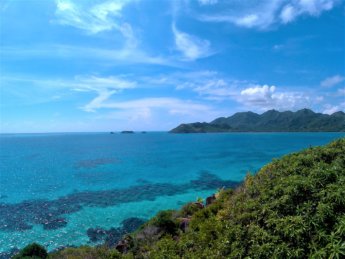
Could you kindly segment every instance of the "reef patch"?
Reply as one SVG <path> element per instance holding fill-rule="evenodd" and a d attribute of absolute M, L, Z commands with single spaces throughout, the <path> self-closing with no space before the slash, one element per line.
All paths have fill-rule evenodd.
<path fill-rule="evenodd" d="M 64 215 L 80 211 L 84 206 L 89 207 L 102 207 L 115 206 L 120 204 L 147 200 L 152 201 L 161 196 L 171 196 L 185 193 L 191 190 L 210 190 L 223 187 L 229 188 L 237 186 L 239 182 L 224 180 L 209 172 L 203 171 L 197 179 L 183 184 L 161 183 L 145 183 L 136 185 L 121 189 L 116 189 L 97 191 L 82 191 L 73 193 L 54 200 L 29 200 L 14 204 L 0 202 L 0 231 L 24 231 L 32 228 L 33 225 L 38 224 L 42 225 L 45 230 L 57 229 L 65 227 L 68 223 Z"/>

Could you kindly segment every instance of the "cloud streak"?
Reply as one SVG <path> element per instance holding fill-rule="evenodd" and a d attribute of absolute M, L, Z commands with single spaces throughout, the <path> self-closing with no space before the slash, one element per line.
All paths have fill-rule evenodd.
<path fill-rule="evenodd" d="M 172 30 L 174 35 L 176 48 L 183 54 L 183 59 L 188 61 L 192 61 L 198 59 L 207 57 L 215 53 L 211 52 L 210 43 L 208 40 L 201 39 L 193 35 L 188 34 L 177 29 L 174 23 L 172 26 Z"/>
<path fill-rule="evenodd" d="M 118 65 L 135 64 L 145 64 L 162 65 L 176 67 L 180 65 L 175 61 L 169 58 L 158 56 L 152 56 L 145 52 L 139 49 L 128 48 L 116 49 L 110 49 L 94 47 L 89 47 L 73 45 L 51 44 L 53 45 L 47 45 L 41 46 L 39 45 L 27 47 L 19 46 L 3 46 L 0 50 L 0 55 L 9 59 L 33 59 L 48 58 L 74 60 L 72 59 L 81 60 L 88 60 L 111 61 L 114 66 Z"/>
<path fill-rule="evenodd" d="M 336 75 L 335 76 L 329 77 L 323 80 L 320 84 L 322 87 L 326 87 L 327 88 L 332 87 L 344 81 L 345 79 L 345 77 L 344 76 Z"/>
<path fill-rule="evenodd" d="M 124 30 L 121 19 L 122 17 L 121 12 L 124 7 L 131 1 L 127 0 L 115 1 L 110 1 L 102 2 L 98 4 L 89 4 L 85 1 L 75 2 L 68 0 L 56 0 L 56 12 L 57 22 L 63 25 L 71 26 L 82 30 L 90 34 L 96 34 L 103 31 L 107 31 L 115 29 L 120 31 Z"/>
<path fill-rule="evenodd" d="M 273 1 L 248 1 L 238 2 L 238 1 L 222 3 L 222 12 L 200 12 L 195 16 L 200 20 L 208 22 L 224 22 L 231 23 L 239 27 L 252 28 L 256 28 L 262 30 L 272 27 L 273 25 L 286 24 L 293 22 L 299 17 L 304 16 L 311 16 L 316 17 L 320 15 L 324 12 L 332 9 L 341 1 L 337 0 L 277 0 Z"/>

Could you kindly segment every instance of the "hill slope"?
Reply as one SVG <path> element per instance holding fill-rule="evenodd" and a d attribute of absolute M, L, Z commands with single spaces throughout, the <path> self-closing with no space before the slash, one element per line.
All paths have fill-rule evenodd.
<path fill-rule="evenodd" d="M 323 147 L 315 147 L 296 153 L 288 155 L 265 166 L 254 176 L 248 174 L 243 184 L 233 190 L 219 190 L 215 196 L 207 199 L 208 206 L 204 207 L 200 202 L 193 202 L 185 205 L 180 211 L 162 211 L 135 232 L 123 238 L 120 242 L 109 247 L 93 247 L 69 248 L 50 254 L 48 258 L 175 258 L 344 258 L 345 252 L 345 138 L 333 142 Z"/>
<path fill-rule="evenodd" d="M 182 124 L 170 131 L 172 133 L 196 133 L 219 132 L 305 132 L 310 131 L 321 132 L 319 131 L 332 132 L 345 131 L 345 113 L 341 112 L 337 112 L 330 115 L 318 113 L 314 113 L 313 111 L 307 109 L 303 109 L 296 112 L 287 111 L 285 112 L 279 112 L 275 110 L 270 110 L 260 115 L 252 112 L 244 112 L 236 113 L 232 116 L 226 118 L 224 117 L 218 118 L 209 123 L 198 123 Z"/>

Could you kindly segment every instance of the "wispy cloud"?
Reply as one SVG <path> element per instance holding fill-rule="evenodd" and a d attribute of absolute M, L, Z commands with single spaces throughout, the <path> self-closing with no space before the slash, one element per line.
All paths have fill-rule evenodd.
<path fill-rule="evenodd" d="M 84 106 L 80 108 L 88 112 L 93 112 L 100 108 L 102 108 L 104 103 L 113 95 L 120 92 L 125 89 L 133 88 L 137 85 L 135 81 L 131 81 L 116 77 L 110 77 L 104 78 L 92 76 L 93 77 L 77 77 L 75 80 L 77 81 L 76 86 L 71 90 L 78 91 L 89 91 L 96 92 L 97 96 Z"/>
<path fill-rule="evenodd" d="M 257 83 L 250 80 L 242 80 L 230 78 L 215 71 L 203 70 L 205 71 L 197 71 L 186 73 L 175 73 L 168 75 L 163 75 L 149 80 L 150 84 L 167 85 L 174 86 L 179 91 L 191 91 L 197 93 L 199 98 L 204 101 L 221 105 L 226 105 L 230 103 L 235 107 L 239 107 L 238 104 L 243 109 L 257 111 L 264 111 L 269 109 L 286 110 L 295 110 L 307 107 L 311 108 L 327 101 L 314 95 L 306 89 L 301 88 L 297 91 L 288 90 L 288 88 L 257 84 Z"/>
<path fill-rule="evenodd" d="M 33 59 L 46 58 L 76 60 L 98 60 L 103 62 L 106 61 L 112 61 L 112 65 L 141 64 L 156 64 L 176 67 L 180 65 L 177 62 L 170 58 L 159 56 L 153 56 L 137 48 L 129 48 L 125 47 L 120 49 L 111 49 L 73 45 L 52 44 L 52 45 L 20 46 L 3 46 L 0 50 L 0 56 L 10 59 Z"/>
<path fill-rule="evenodd" d="M 108 100 L 113 95 L 122 92 L 123 90 L 137 87 L 137 81 L 127 79 L 123 76 L 110 76 L 106 77 L 94 76 L 77 76 L 72 79 L 38 79 L 30 77 L 21 77 L 17 75 L 12 77 L 1 77 L 0 79 L 6 87 L 13 85 L 25 85 L 33 91 L 34 89 L 39 88 L 41 93 L 43 93 L 50 98 L 45 98 L 45 102 L 55 101 L 61 99 L 61 94 L 64 95 L 67 91 L 77 93 L 94 93 L 97 95 L 90 102 L 80 108 L 85 111 L 89 112 L 93 112 L 100 108 L 104 102 Z M 19 94 L 26 93 L 21 87 Z M 30 99 L 35 99 L 35 97 L 30 95 Z M 37 102 L 41 103 L 42 99 Z M 25 94 L 22 98 L 26 98 Z M 35 104 L 35 100 L 31 101 Z"/>
<path fill-rule="evenodd" d="M 202 71 L 180 72 L 149 76 L 134 74 L 107 76 L 85 75 L 63 80 L 24 78 L 17 76 L 1 79 L 6 82 L 6 87 L 13 85 L 32 85 L 49 90 L 50 101 L 63 101 L 65 94 L 78 97 L 83 103 L 78 102 L 75 107 L 95 118 L 120 120 L 125 126 L 126 121 L 137 123 L 151 123 L 151 127 L 160 120 L 166 121 L 166 128 L 174 126 L 168 123 L 168 118 L 173 118 L 179 122 L 203 121 L 212 119 L 219 116 L 226 116 L 237 110 L 250 110 L 258 112 L 270 109 L 285 110 L 295 110 L 306 107 L 310 108 L 323 107 L 324 112 L 330 113 L 343 107 L 335 102 L 328 106 L 334 100 L 327 96 L 323 97 L 315 95 L 302 88 L 297 91 L 292 91 L 287 88 L 270 85 L 258 84 L 252 81 L 233 79 L 215 71 L 201 70 Z M 168 97 L 164 93 L 162 96 L 150 95 L 146 97 L 128 99 L 128 91 L 138 91 L 152 88 L 151 93 L 156 88 L 163 88 L 164 86 L 176 92 Z M 233 110 L 225 110 L 230 105 Z"/>
<path fill-rule="evenodd" d="M 207 57 L 215 53 L 211 52 L 210 43 L 208 40 L 201 39 L 193 35 L 188 34 L 184 32 L 180 31 L 176 28 L 175 24 L 172 25 L 172 29 L 175 39 L 175 43 L 176 47 L 183 55 L 183 59 L 191 61 L 198 59 Z"/>
<path fill-rule="evenodd" d="M 331 77 L 329 77 L 323 80 L 320 84 L 322 87 L 332 87 L 344 81 L 345 79 L 345 77 L 340 75 L 335 75 Z"/>
<path fill-rule="evenodd" d="M 109 1 L 101 2 L 97 4 L 93 4 L 92 2 L 84 1 L 56 0 L 56 12 L 57 22 L 63 25 L 73 26 L 86 32 L 91 34 L 95 34 L 104 31 L 111 30 L 115 29 L 120 31 L 123 29 L 121 12 L 124 7 L 131 1 L 129 0 L 125 0 Z"/>
<path fill-rule="evenodd" d="M 345 102 L 343 102 L 337 105 L 331 104 L 326 104 L 324 107 L 323 113 L 328 114 L 332 114 L 339 111 L 345 111 Z"/>
<path fill-rule="evenodd" d="M 123 46 L 119 49 L 104 49 L 81 46 L 74 46 L 58 45 L 52 46 L 60 50 L 57 52 L 49 51 L 49 48 L 43 48 L 43 52 L 38 53 L 39 56 L 44 54 L 46 49 L 48 53 L 53 56 L 57 56 L 72 57 L 77 56 L 102 58 L 112 60 L 116 60 L 121 62 L 121 64 L 126 63 L 160 64 L 165 65 L 173 63 L 171 58 L 165 58 L 151 55 L 142 50 L 133 28 L 131 24 L 127 22 L 125 18 L 122 14 L 123 9 L 135 0 L 95 1 L 97 2 L 62 0 L 56 0 L 56 18 L 55 22 L 59 24 L 76 28 L 90 35 L 95 35 L 101 32 L 110 31 L 116 31 L 122 36 L 123 42 Z"/>
<path fill-rule="evenodd" d="M 307 15 L 315 17 L 326 11 L 333 9 L 340 1 L 338 0 L 277 0 L 273 1 L 245 1 L 241 2 L 237 1 L 222 3 L 222 12 L 207 12 L 209 13 L 202 12 L 197 15 L 198 18 L 203 21 L 214 22 L 229 22 L 241 27 L 264 29 L 266 29 L 276 24 L 286 24 L 292 22 L 301 16 Z"/>
<path fill-rule="evenodd" d="M 103 109 L 107 109 L 108 112 L 99 115 L 97 119 L 105 119 L 120 122 L 122 126 L 120 126 L 134 129 L 139 128 L 153 128 L 157 130 L 165 130 L 170 129 L 182 122 L 189 122 L 211 120 L 222 115 L 225 115 L 224 111 L 217 109 L 210 104 L 206 104 L 182 98 L 164 97 L 157 97 L 153 98 L 143 98 L 124 101 L 104 103 Z"/>
<path fill-rule="evenodd" d="M 297 11 L 296 11 L 295 7 L 289 4 L 285 5 L 287 6 L 284 6 L 280 14 L 280 18 L 282 22 L 283 23 L 285 24 L 291 22 L 295 19 L 297 15 Z"/>

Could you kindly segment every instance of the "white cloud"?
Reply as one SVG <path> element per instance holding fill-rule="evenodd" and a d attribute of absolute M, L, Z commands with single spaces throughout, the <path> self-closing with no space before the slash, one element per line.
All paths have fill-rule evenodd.
<path fill-rule="evenodd" d="M 224 81 L 226 80 L 220 79 L 209 79 L 204 82 L 197 84 L 193 87 L 193 91 L 194 91 L 200 94 L 200 95 L 208 97 L 208 99 L 223 99 L 233 95 L 232 94 L 228 86 L 227 82 Z"/>
<path fill-rule="evenodd" d="M 312 98 L 310 94 L 302 90 L 297 92 L 289 91 L 280 91 L 276 86 L 262 85 L 258 85 L 246 80 L 238 80 L 225 77 L 214 71 L 206 71 L 208 70 L 185 73 L 175 73 L 168 75 L 158 76 L 158 78 L 149 80 L 150 84 L 154 85 L 154 84 L 170 86 L 174 86 L 177 91 L 189 91 L 196 92 L 201 99 L 208 101 L 217 103 L 222 102 L 222 104 L 227 105 L 227 103 L 236 102 L 240 104 L 242 109 L 257 111 L 264 111 L 269 109 L 286 110 L 294 110 L 314 105 L 323 102 L 323 100 L 317 96 Z"/>
<path fill-rule="evenodd" d="M 2 77 L 1 80 L 6 85 L 27 85 L 39 87 L 40 92 L 54 96 L 48 100 L 46 97 L 46 101 L 62 99 L 61 94 L 65 95 L 67 91 L 78 93 L 95 93 L 96 97 L 92 99 L 89 103 L 80 108 L 85 111 L 89 112 L 93 112 L 102 107 L 103 103 L 107 101 L 113 94 L 119 93 L 126 89 L 131 89 L 137 87 L 137 82 L 133 80 L 129 80 L 122 76 L 110 76 L 106 77 L 92 76 L 77 76 L 71 80 L 49 79 L 36 79 L 16 76 L 14 77 Z M 31 100 L 36 96 L 30 96 Z M 30 90 L 36 89 L 31 87 Z M 20 92 L 24 92 L 22 88 Z M 55 97 L 59 95 L 59 99 Z M 55 93 L 52 95 L 51 92 Z"/>
<path fill-rule="evenodd" d="M 258 22 L 259 22 L 259 18 L 257 14 L 250 14 L 242 17 L 240 17 L 236 19 L 234 19 L 234 23 L 240 26 L 251 28 L 252 27 L 257 26 Z"/>
<path fill-rule="evenodd" d="M 329 77 L 322 81 L 320 84 L 322 87 L 331 87 L 336 85 L 344 81 L 345 79 L 345 77 L 338 75 L 334 75 L 336 76 Z"/>
<path fill-rule="evenodd" d="M 325 105 L 325 109 L 324 109 L 323 113 L 328 114 L 332 114 L 338 111 L 345 111 L 345 102 L 343 102 L 338 105 L 333 105 L 329 104 Z"/>
<path fill-rule="evenodd" d="M 215 71 L 206 70 L 197 71 L 184 73 L 179 72 L 170 74 L 158 75 L 157 77 L 145 78 L 146 82 L 151 85 L 167 86 L 172 87 L 179 91 L 192 91 L 198 94 L 203 99 L 220 101 L 228 99 L 228 100 L 237 95 L 237 91 L 238 87 L 249 84 L 248 82 L 243 80 L 238 80 L 226 78 L 221 75 Z"/>
<path fill-rule="evenodd" d="M 104 31 L 115 29 L 121 31 L 121 12 L 125 5 L 131 1 L 127 0 L 108 1 L 95 4 L 90 4 L 90 2 L 82 1 L 60 0 L 56 0 L 56 12 L 57 22 L 63 25 L 68 25 L 86 31 L 87 33 L 94 34 Z"/>
<path fill-rule="evenodd" d="M 212 10 L 205 12 L 198 13 L 197 16 L 200 20 L 212 22 L 229 22 L 241 27 L 251 28 L 266 29 L 275 24 L 286 24 L 292 22 L 300 16 L 306 15 L 313 16 L 317 16 L 326 11 L 333 9 L 341 0 L 286 0 L 264 1 L 249 0 L 247 1 L 229 1 L 222 4 L 221 12 Z"/>
<path fill-rule="evenodd" d="M 55 18 L 53 22 L 63 25 L 73 27 L 92 35 L 105 31 L 113 31 L 114 47 L 104 48 L 95 47 L 95 45 L 86 45 L 84 41 L 82 45 L 45 44 L 41 44 L 26 46 L 22 45 L 1 46 L 0 53 L 2 57 L 18 59 L 38 59 L 42 57 L 54 58 L 83 61 L 100 60 L 102 65 L 106 61 L 110 61 L 105 65 L 147 64 L 156 64 L 176 67 L 181 66 L 179 61 L 172 57 L 157 55 L 152 55 L 145 50 L 140 46 L 140 42 L 135 33 L 135 29 L 126 20 L 122 13 L 125 7 L 136 0 L 125 0 L 103 1 L 102 0 L 88 1 L 55 0 L 56 5 Z"/>
<path fill-rule="evenodd" d="M 281 12 L 280 16 L 281 22 L 285 24 L 290 22 L 294 20 L 297 14 L 295 9 L 296 8 L 289 4 L 285 6 Z"/>
<path fill-rule="evenodd" d="M 277 87 L 273 86 L 263 85 L 256 85 L 242 90 L 237 98 L 237 101 L 243 104 L 250 109 L 268 110 L 270 109 L 285 110 L 295 110 L 301 108 L 308 107 L 310 104 L 310 97 L 300 92 L 277 92 Z"/>
<path fill-rule="evenodd" d="M 298 1 L 293 1 L 292 0 L 290 4 L 285 5 L 280 14 L 280 18 L 283 24 L 284 23 L 288 23 L 294 21 L 296 17 L 303 15 L 318 16 L 323 12 L 326 11 L 331 10 L 335 5 L 338 1 L 339 0 L 300 0 Z"/>
<path fill-rule="evenodd" d="M 138 52 L 137 49 L 138 41 L 135 36 L 131 25 L 125 21 L 122 12 L 123 8 L 134 0 L 123 0 L 107 1 L 96 4 L 85 1 L 73 2 L 70 0 L 56 0 L 56 11 L 57 23 L 74 27 L 84 31 L 89 34 L 96 34 L 105 31 L 117 30 L 124 37 L 124 45 L 122 51 L 123 53 Z"/>
<path fill-rule="evenodd" d="M 122 90 L 136 87 L 136 81 L 129 81 L 121 78 L 113 77 L 106 77 L 106 78 L 91 76 L 93 77 L 78 77 L 75 79 L 77 83 L 71 90 L 78 91 L 92 91 L 97 93 L 97 97 L 96 97 L 87 104 L 81 108 L 85 111 L 89 112 L 93 112 L 100 108 L 102 108 L 104 103 L 110 98 L 113 94 L 121 92 Z"/>
<path fill-rule="evenodd" d="M 212 22 L 225 22 L 232 23 L 240 27 L 253 28 L 265 29 L 274 23 L 277 10 L 280 8 L 281 0 L 275 1 L 242 1 L 226 2 L 222 8 L 222 12 L 214 12 L 204 13 L 198 16 L 200 20 Z"/>
<path fill-rule="evenodd" d="M 325 11 L 331 10 L 338 1 L 336 0 L 301 0 L 297 1 L 296 5 L 300 7 L 300 13 L 306 13 L 311 15 L 316 16 Z"/>
<path fill-rule="evenodd" d="M 259 86 L 259 85 L 257 86 L 248 88 L 241 91 L 241 95 L 243 96 L 247 96 L 250 100 L 252 97 L 256 100 L 262 99 L 265 100 L 268 98 L 271 98 L 272 93 L 274 93 L 276 87 L 274 86 L 267 86 L 269 85 Z"/>
<path fill-rule="evenodd" d="M 175 39 L 175 44 L 177 49 L 182 52 L 183 55 L 185 60 L 189 60 L 190 61 L 202 58 L 204 58 L 213 54 L 210 48 L 210 43 L 208 40 L 200 39 L 198 37 L 179 31 L 176 27 L 174 23 L 172 27 L 172 28 Z"/>

